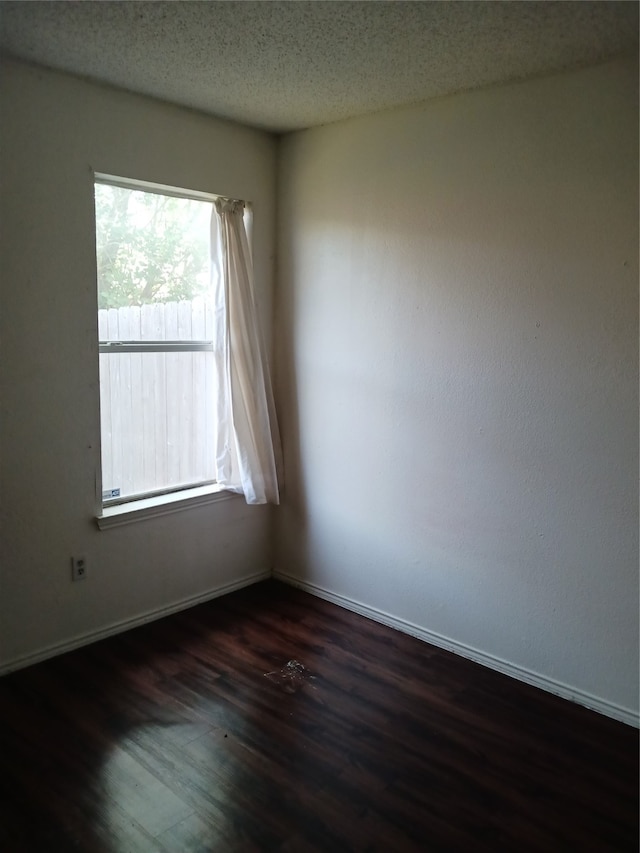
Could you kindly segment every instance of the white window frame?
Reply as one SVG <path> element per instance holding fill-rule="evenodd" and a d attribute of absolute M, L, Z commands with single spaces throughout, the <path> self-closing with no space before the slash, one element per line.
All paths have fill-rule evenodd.
<path fill-rule="evenodd" d="M 184 510 L 217 501 L 237 497 L 235 493 L 227 491 L 214 480 L 204 481 L 122 497 L 105 498 L 102 487 L 102 435 L 100 429 L 99 452 L 99 463 L 96 479 L 96 521 L 100 529 L 105 529 Z M 98 340 L 98 354 L 160 352 L 214 352 L 214 340 L 174 341 L 102 341 Z M 213 203 L 219 196 L 208 193 L 181 189 L 134 179 L 119 177 L 99 172 L 93 172 L 93 184 L 105 184 L 133 191 L 137 190 L 167 196 Z"/>

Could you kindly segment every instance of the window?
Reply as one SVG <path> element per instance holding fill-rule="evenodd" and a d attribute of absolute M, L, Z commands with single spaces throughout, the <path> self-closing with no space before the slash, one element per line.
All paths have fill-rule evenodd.
<path fill-rule="evenodd" d="M 159 189 L 97 175 L 95 182 L 95 197 L 102 461 L 102 498 L 104 506 L 215 483 L 215 363 L 209 247 L 213 198 L 188 196 L 168 188 Z"/>

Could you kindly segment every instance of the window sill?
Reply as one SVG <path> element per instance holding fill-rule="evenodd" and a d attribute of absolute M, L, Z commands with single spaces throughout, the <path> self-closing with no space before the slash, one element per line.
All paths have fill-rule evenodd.
<path fill-rule="evenodd" d="M 109 507 L 104 507 L 102 511 L 96 518 L 98 527 L 102 530 L 137 522 L 152 518 L 174 513 L 199 506 L 225 500 L 242 497 L 236 493 L 226 490 L 221 486 L 217 484 L 182 490 L 183 491 L 142 499 Z"/>

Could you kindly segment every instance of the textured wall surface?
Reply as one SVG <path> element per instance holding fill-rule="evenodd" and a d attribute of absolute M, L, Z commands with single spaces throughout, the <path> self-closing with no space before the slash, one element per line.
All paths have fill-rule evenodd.
<path fill-rule="evenodd" d="M 287 136 L 280 155 L 279 392 L 286 459 L 286 499 L 278 514 L 278 570 L 630 712 L 638 708 L 638 508 L 637 349 L 638 345 L 637 66 L 623 60 L 588 70 L 443 99 L 421 107 L 393 111 Z"/>
<path fill-rule="evenodd" d="M 269 568 L 269 510 L 246 506 L 241 498 L 100 532 L 95 525 L 95 480 L 99 462 L 97 314 L 92 170 L 247 199 L 254 204 L 254 253 L 263 317 L 270 318 L 273 258 L 275 142 L 269 136 L 183 110 L 14 63 L 2 67 L 1 235 L 2 279 L 1 338 L 1 408 L 2 557 L 0 563 L 0 665 L 241 580 Z M 86 554 L 89 576 L 81 583 L 71 583 L 70 555 Z"/>

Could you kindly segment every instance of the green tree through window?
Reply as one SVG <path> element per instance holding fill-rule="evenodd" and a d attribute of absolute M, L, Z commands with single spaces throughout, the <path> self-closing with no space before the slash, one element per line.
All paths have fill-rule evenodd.
<path fill-rule="evenodd" d="M 96 182 L 95 190 L 97 263 L 98 267 L 98 308 L 115 308 L 159 302 L 189 300 L 205 294 L 209 285 L 208 231 L 212 205 L 195 200 L 127 189 Z"/>

